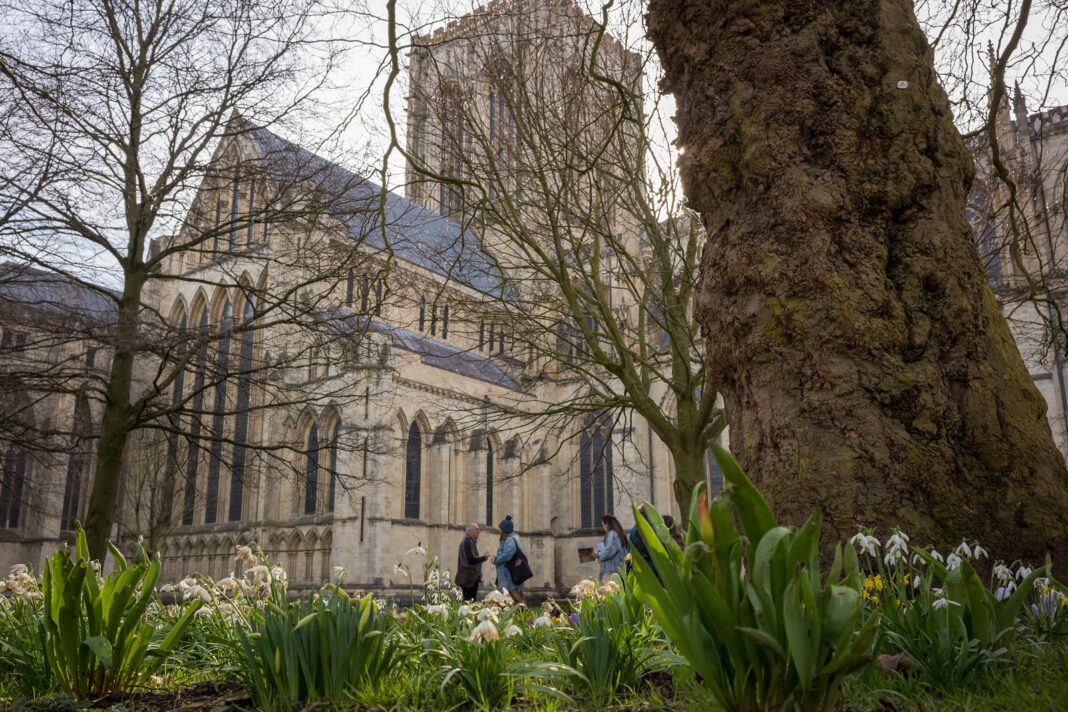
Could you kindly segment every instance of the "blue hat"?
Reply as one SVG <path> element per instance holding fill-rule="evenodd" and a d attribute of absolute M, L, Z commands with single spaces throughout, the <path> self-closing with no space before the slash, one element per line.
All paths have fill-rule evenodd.
<path fill-rule="evenodd" d="M 507 515 L 504 520 L 500 521 L 499 528 L 503 533 L 509 534 L 514 531 L 514 524 L 511 515 Z"/>

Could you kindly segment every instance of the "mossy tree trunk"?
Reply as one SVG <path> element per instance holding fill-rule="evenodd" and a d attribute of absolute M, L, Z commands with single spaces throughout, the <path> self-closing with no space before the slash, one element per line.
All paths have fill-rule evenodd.
<path fill-rule="evenodd" d="M 797 523 L 817 505 L 825 511 L 827 539 L 849 537 L 858 526 L 901 527 L 919 541 L 945 546 L 976 537 L 998 557 L 1037 560 L 1048 551 L 1068 563 L 1068 492 L 1064 459 L 1054 446 L 1045 411 L 984 276 L 963 211 L 974 168 L 934 71 L 932 53 L 906 0 L 652 0 L 647 22 L 666 71 L 664 88 L 677 96 L 683 189 L 708 228 L 698 318 L 705 333 L 713 385 L 723 393 L 731 429 L 731 447 L 780 515 Z"/>

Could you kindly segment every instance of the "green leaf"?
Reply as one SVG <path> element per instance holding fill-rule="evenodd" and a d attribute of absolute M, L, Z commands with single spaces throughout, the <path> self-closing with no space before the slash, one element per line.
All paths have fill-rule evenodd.
<path fill-rule="evenodd" d="M 799 678 L 802 689 L 807 690 L 811 684 L 815 669 L 815 660 L 812 654 L 812 643 L 805 613 L 802 608 L 802 593 L 799 578 L 802 574 L 798 573 L 789 583 L 784 593 L 782 601 L 783 611 L 783 620 L 788 646 L 789 654 Z"/>
<path fill-rule="evenodd" d="M 110 668 L 112 664 L 113 650 L 111 642 L 102 636 L 95 636 L 86 639 L 82 642 L 102 664 L 106 668 Z"/>
<path fill-rule="evenodd" d="M 743 531 L 753 546 L 757 545 L 765 533 L 777 525 L 775 517 L 762 496 L 742 471 L 733 457 L 729 452 L 717 444 L 711 443 L 713 454 L 723 473 L 728 495 L 735 505 Z"/>

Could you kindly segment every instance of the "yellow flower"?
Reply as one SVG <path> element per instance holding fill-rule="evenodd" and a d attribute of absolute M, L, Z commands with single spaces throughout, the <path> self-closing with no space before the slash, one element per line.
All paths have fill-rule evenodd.
<path fill-rule="evenodd" d="M 875 586 L 874 580 L 870 577 L 866 577 L 864 581 L 864 591 L 871 591 Z"/>
<path fill-rule="evenodd" d="M 864 600 L 868 600 L 870 597 L 870 595 L 867 590 L 863 590 L 861 593 L 862 597 Z"/>
<path fill-rule="evenodd" d="M 874 605 L 878 605 L 879 603 L 879 598 L 877 595 L 873 595 L 872 597 L 871 595 L 871 601 Z"/>
<path fill-rule="evenodd" d="M 1068 607 L 1068 596 L 1064 597 L 1062 597 L 1060 601 L 1060 605 L 1063 607 Z"/>
<path fill-rule="evenodd" d="M 903 577 L 903 583 L 904 585 L 908 585 L 910 580 L 910 576 L 907 572 Z"/>
<path fill-rule="evenodd" d="M 874 586 L 877 591 L 882 591 L 884 587 L 884 583 L 882 577 L 881 579 L 881 574 L 877 574 L 874 579 Z"/>

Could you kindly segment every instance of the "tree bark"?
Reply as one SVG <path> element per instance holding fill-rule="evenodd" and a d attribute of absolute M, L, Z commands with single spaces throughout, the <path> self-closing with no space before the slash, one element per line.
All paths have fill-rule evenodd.
<path fill-rule="evenodd" d="M 918 543 L 945 547 L 976 538 L 997 557 L 1037 561 L 1049 551 L 1062 568 L 1068 561 L 1068 492 L 1064 459 L 1054 446 L 1045 411 L 980 266 L 963 210 L 974 169 L 933 68 L 933 56 L 906 0 L 651 0 L 647 24 L 666 71 L 663 89 L 676 94 L 684 192 L 709 231 L 697 317 L 705 333 L 713 385 L 723 393 L 731 429 L 731 448 L 782 518 L 797 523 L 818 506 L 824 510 L 827 540 L 847 538 L 860 526 L 901 527 Z"/>

